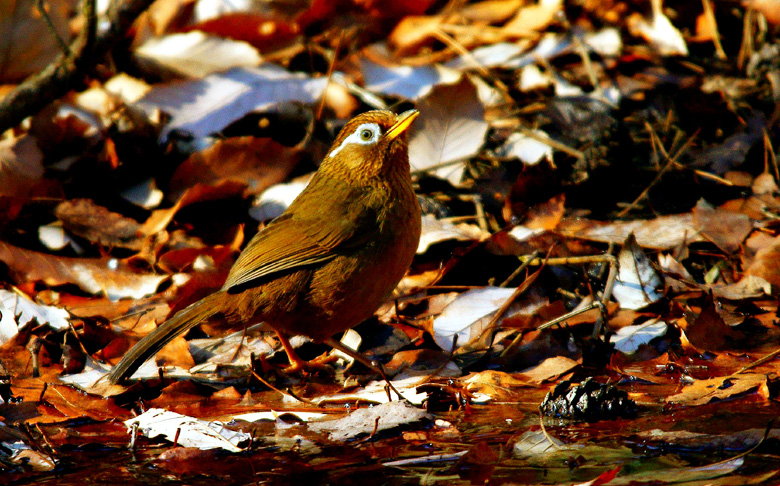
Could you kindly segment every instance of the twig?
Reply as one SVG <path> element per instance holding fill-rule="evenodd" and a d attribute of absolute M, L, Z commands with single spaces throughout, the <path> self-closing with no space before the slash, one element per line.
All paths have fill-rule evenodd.
<path fill-rule="evenodd" d="M 482 76 L 493 82 L 494 86 L 499 90 L 507 101 L 512 100 L 507 86 L 499 79 L 490 72 L 483 64 L 479 62 L 469 50 L 454 38 L 439 28 L 433 30 L 433 36 L 462 56 L 472 64 Z"/>
<path fill-rule="evenodd" d="M 713 43 L 715 47 L 716 55 L 719 59 L 724 60 L 728 58 L 723 48 L 721 42 L 717 24 L 712 5 L 711 0 L 702 0 L 705 18 L 712 32 L 713 39 Z"/>
<path fill-rule="evenodd" d="M 635 200 L 617 214 L 617 218 L 622 218 L 630 211 L 636 207 L 640 201 L 644 199 L 652 188 L 659 182 L 661 178 L 669 169 L 675 165 L 677 160 L 682 154 L 692 143 L 698 134 L 698 129 L 671 158 L 668 154 L 667 154 L 662 145 L 659 144 L 659 149 L 668 160 L 668 161 L 661 169 L 650 183 Z"/>
<path fill-rule="evenodd" d="M 515 278 L 529 266 L 531 261 L 535 260 L 541 253 L 539 250 L 535 250 L 532 254 L 529 255 L 527 260 L 522 263 L 508 278 L 499 285 L 499 287 L 505 287 L 509 285 Z"/>
<path fill-rule="evenodd" d="M 585 159 L 585 156 L 583 152 L 568 146 L 549 137 L 542 136 L 531 130 L 524 127 L 518 127 L 517 131 L 529 138 L 549 146 L 555 149 L 566 153 L 581 160 Z"/>
<path fill-rule="evenodd" d="M 50 64 L 40 72 L 30 76 L 0 101 L 0 134 L 19 124 L 27 117 L 38 112 L 76 87 L 98 59 L 107 54 L 140 14 L 147 9 L 154 0 L 129 0 L 122 2 L 114 0 L 108 9 L 109 26 L 98 36 L 96 32 L 95 0 L 84 0 L 82 7 L 88 24 L 69 47 L 70 54 L 62 53 Z"/>
<path fill-rule="evenodd" d="M 45 0 L 36 0 L 36 6 L 43 19 L 51 33 L 54 36 L 58 43 L 62 52 L 69 56 L 72 54 L 68 45 L 65 41 L 60 35 L 53 23 L 49 14 L 46 8 Z"/>
<path fill-rule="evenodd" d="M 763 357 L 743 367 L 737 371 L 725 378 L 731 378 L 735 376 L 758 366 L 766 362 L 771 360 L 780 355 L 780 347 L 774 351 Z"/>

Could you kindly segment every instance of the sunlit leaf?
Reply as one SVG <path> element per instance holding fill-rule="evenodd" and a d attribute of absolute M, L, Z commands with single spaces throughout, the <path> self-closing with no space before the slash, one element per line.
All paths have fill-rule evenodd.
<path fill-rule="evenodd" d="M 166 127 L 162 136 L 166 136 L 172 130 L 183 130 L 200 137 L 220 131 L 230 123 L 253 111 L 269 110 L 286 102 L 314 103 L 320 97 L 327 85 L 327 78 L 312 78 L 299 73 L 292 73 L 273 64 L 265 64 L 256 68 L 235 68 L 226 72 L 209 75 L 202 79 L 173 83 L 155 88 L 136 104 L 140 107 L 149 112 L 159 109 L 171 115 L 171 121 Z"/>
<path fill-rule="evenodd" d="M 23 295 L 18 293 L 0 289 L 0 344 L 7 342 L 22 329 L 33 323 L 40 325 L 47 325 L 56 330 L 68 329 L 69 313 L 64 309 L 52 306 L 40 305 Z"/>
<path fill-rule="evenodd" d="M 165 410 L 153 408 L 134 418 L 124 422 L 130 431 L 136 425 L 143 435 L 152 438 L 161 436 L 172 442 L 177 438 L 178 444 L 187 447 L 194 447 L 205 450 L 218 448 L 233 452 L 241 452 L 250 441 L 251 437 L 248 433 L 233 431 L 225 428 L 221 422 L 204 421 Z"/>
<path fill-rule="evenodd" d="M 633 325 L 620 328 L 615 334 L 610 337 L 610 342 L 615 343 L 615 350 L 628 354 L 636 352 L 641 345 L 647 344 L 654 339 L 666 334 L 668 327 L 666 323 L 657 319 L 652 319 L 640 325 Z"/>
<path fill-rule="evenodd" d="M 663 276 L 656 271 L 642 249 L 640 248 L 632 233 L 626 240 L 618 256 L 619 270 L 617 280 L 613 289 L 613 295 L 624 309 L 638 309 L 658 301 L 663 297 L 664 285 Z"/>
<path fill-rule="evenodd" d="M 475 86 L 465 78 L 457 84 L 437 87 L 418 104 L 420 118 L 410 129 L 409 153 L 410 163 L 414 170 L 431 172 L 455 185 L 460 184 L 466 160 L 476 154 L 483 145 L 488 126 L 484 119 L 484 108 L 479 100 Z"/>

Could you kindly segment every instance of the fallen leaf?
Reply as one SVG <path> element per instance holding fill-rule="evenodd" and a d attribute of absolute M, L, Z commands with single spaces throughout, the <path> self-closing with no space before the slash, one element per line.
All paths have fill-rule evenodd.
<path fill-rule="evenodd" d="M 25 197 L 29 195 L 31 189 L 42 180 L 44 174 L 43 159 L 43 154 L 38 145 L 35 137 L 28 135 L 24 135 L 18 138 L 10 137 L 0 141 L 0 196 L 12 196 Z"/>
<path fill-rule="evenodd" d="M 463 223 L 456 225 L 445 221 L 439 220 L 434 216 L 429 214 L 422 217 L 422 226 L 421 237 L 418 245 L 417 254 L 424 254 L 430 247 L 430 246 L 443 241 L 453 240 L 464 241 L 471 241 L 480 240 L 488 235 L 477 226 Z"/>
<path fill-rule="evenodd" d="M 626 240 L 618 256 L 618 275 L 613 290 L 613 295 L 623 308 L 633 310 L 641 308 L 656 302 L 663 297 L 664 285 L 663 276 L 657 272 L 637 242 L 632 233 Z"/>
<path fill-rule="evenodd" d="M 233 431 L 225 428 L 221 422 L 207 421 L 201 420 L 158 408 L 152 408 L 140 415 L 124 422 L 130 432 L 136 426 L 145 437 L 153 438 L 161 436 L 172 442 L 176 439 L 178 444 L 187 447 L 193 447 L 203 450 L 219 448 L 232 452 L 241 452 L 244 446 L 248 445 L 251 440 L 249 433 Z"/>
<path fill-rule="evenodd" d="M 225 181 L 232 181 L 247 184 L 247 194 L 259 194 L 269 187 L 284 180 L 300 160 L 301 152 L 297 149 L 286 147 L 271 139 L 248 136 L 244 137 L 235 137 L 217 141 L 213 146 L 193 154 L 176 169 L 170 181 L 171 197 L 177 199 L 188 189 L 198 184 L 216 184 Z"/>
<path fill-rule="evenodd" d="M 553 150 L 551 146 L 538 140 L 549 139 L 548 135 L 542 130 L 535 129 L 531 131 L 536 137 L 532 137 L 524 133 L 516 132 L 511 134 L 504 143 L 496 152 L 499 157 L 516 158 L 528 165 L 534 165 L 543 160 L 553 162 Z"/>
<path fill-rule="evenodd" d="M 606 223 L 589 220 L 582 218 L 564 218 L 556 229 L 565 235 L 606 243 L 622 243 L 629 235 L 633 233 L 638 244 L 645 248 L 671 250 L 685 243 L 706 241 L 699 233 L 693 222 L 693 215 L 689 213 L 663 216 L 650 220 L 617 221 Z"/>
<path fill-rule="evenodd" d="M 652 319 L 640 325 L 633 325 L 620 328 L 615 334 L 610 337 L 610 342 L 615 344 L 615 349 L 623 353 L 630 354 L 634 353 L 638 350 L 640 346 L 648 344 L 654 339 L 662 336 L 666 334 L 668 327 L 666 323 L 657 319 Z"/>
<path fill-rule="evenodd" d="M 417 171 L 428 171 L 456 185 L 460 184 L 466 160 L 476 154 L 483 145 L 488 126 L 484 119 L 484 108 L 477 95 L 476 89 L 470 81 L 463 79 L 458 84 L 435 87 L 417 106 L 421 115 L 419 121 L 410 127 L 409 144 L 409 157 L 412 168 Z"/>
<path fill-rule="evenodd" d="M 398 400 L 367 408 L 361 408 L 342 418 L 318 422 L 310 422 L 308 426 L 309 430 L 322 433 L 328 433 L 329 440 L 342 442 L 359 436 L 363 434 L 371 434 L 426 420 L 432 420 L 432 415 L 425 411 L 409 405 L 406 401 Z"/>
<path fill-rule="evenodd" d="M 73 283 L 91 294 L 104 294 L 111 299 L 117 299 L 125 297 L 140 298 L 155 292 L 157 288 L 169 276 L 161 275 L 135 273 L 118 259 L 106 257 L 98 258 L 78 258 L 54 256 L 17 247 L 0 241 L 0 260 L 6 263 L 15 279 L 19 282 L 41 281 L 51 286 Z"/>
<path fill-rule="evenodd" d="M 88 199 L 69 199 L 58 204 L 53 213 L 63 224 L 64 228 L 74 234 L 106 248 L 117 247 L 135 250 L 140 250 L 143 243 L 140 233 L 141 225 L 134 220 L 100 206 Z"/>
<path fill-rule="evenodd" d="M 262 61 L 261 57 L 257 50 L 246 42 L 208 35 L 199 31 L 194 31 L 187 33 L 178 33 L 149 39 L 133 52 L 136 60 L 142 68 L 156 73 L 169 71 L 175 75 L 196 78 L 201 78 L 211 74 L 238 67 L 253 67 L 259 65 Z"/>
<path fill-rule="evenodd" d="M 327 86 L 327 78 L 312 78 L 300 73 L 292 73 L 274 64 L 264 64 L 256 68 L 235 68 L 228 71 L 209 75 L 201 79 L 172 83 L 154 88 L 135 104 L 149 113 L 160 110 L 169 114 L 172 119 L 162 132 L 163 139 L 173 130 L 187 131 L 197 137 L 202 137 L 221 130 L 234 121 L 253 111 L 269 110 L 283 103 L 292 102 L 311 104 L 318 100 Z"/>
<path fill-rule="evenodd" d="M 57 307 L 38 304 L 22 294 L 0 289 L 0 344 L 4 344 L 16 335 L 21 330 L 33 322 L 38 325 L 47 325 L 56 330 L 63 330 L 69 327 L 68 323 L 70 316 L 66 310 Z"/>
<path fill-rule="evenodd" d="M 55 35 L 67 43 L 71 34 L 68 23 L 77 2 L 70 0 L 60 0 L 47 3 L 46 8 L 52 27 L 50 27 L 44 22 L 38 9 L 42 5 L 35 0 L 16 0 L 0 3 L 0 65 L 0 84 L 20 82 L 29 75 L 40 72 L 61 53 L 61 48 Z"/>
<path fill-rule="evenodd" d="M 662 10 L 662 0 L 653 0 L 651 3 L 653 11 L 651 21 L 649 22 L 642 18 L 634 19 L 633 25 L 629 25 L 637 34 L 643 36 L 661 55 L 668 56 L 688 56 L 688 51 L 687 46 L 681 33 L 672 23 Z"/>
<path fill-rule="evenodd" d="M 683 389 L 680 393 L 667 397 L 666 402 L 670 404 L 689 406 L 695 406 L 707 404 L 713 401 L 722 400 L 730 398 L 757 390 L 767 379 L 766 375 L 750 373 L 745 373 L 729 377 L 720 377 L 704 380 L 698 380 Z"/>
<path fill-rule="evenodd" d="M 523 377 L 529 381 L 535 383 L 540 383 L 557 379 L 561 376 L 570 372 L 581 364 L 576 361 L 564 356 L 556 356 L 548 358 L 538 365 L 532 368 L 523 371 L 518 375 Z"/>
<path fill-rule="evenodd" d="M 434 341 L 445 351 L 450 351 L 454 348 L 460 347 L 479 337 L 490 316 L 494 313 L 506 302 L 516 289 L 512 288 L 486 287 L 470 290 L 459 295 L 457 299 L 446 307 L 442 313 L 434 319 L 433 326 Z"/>
<path fill-rule="evenodd" d="M 713 351 L 717 351 L 727 349 L 733 349 L 741 343 L 744 339 L 743 334 L 725 323 L 723 319 L 717 311 L 715 301 L 708 295 L 705 299 L 701 312 L 692 322 L 687 323 L 683 331 L 686 338 L 691 345 L 700 350 Z"/>
<path fill-rule="evenodd" d="M 385 66 L 375 63 L 369 59 L 361 59 L 361 69 L 365 82 L 365 88 L 372 92 L 400 96 L 410 99 L 418 99 L 430 93 L 437 85 L 450 85 L 458 82 L 462 77 L 461 73 L 437 64 L 422 66 Z M 417 123 L 422 122 L 425 118 L 421 118 Z"/>
<path fill-rule="evenodd" d="M 753 225 L 748 216 L 744 214 L 715 208 L 701 199 L 693 210 L 693 224 L 704 237 L 711 241 L 726 253 L 731 254 L 738 250 L 741 244 L 752 230 Z"/>

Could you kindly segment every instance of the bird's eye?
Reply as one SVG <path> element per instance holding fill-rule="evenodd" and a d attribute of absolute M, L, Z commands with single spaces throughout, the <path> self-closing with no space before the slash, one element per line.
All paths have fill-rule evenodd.
<path fill-rule="evenodd" d="M 370 141 L 373 137 L 373 132 L 369 129 L 362 129 L 359 134 L 360 138 L 364 141 Z"/>

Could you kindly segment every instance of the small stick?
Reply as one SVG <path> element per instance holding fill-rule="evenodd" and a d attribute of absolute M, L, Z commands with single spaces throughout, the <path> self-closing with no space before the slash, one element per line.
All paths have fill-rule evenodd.
<path fill-rule="evenodd" d="M 712 4 L 710 0 L 702 0 L 705 18 L 711 30 L 712 30 L 713 42 L 716 51 L 716 55 L 719 59 L 724 60 L 728 58 L 721 44 L 717 23 Z"/>
<path fill-rule="evenodd" d="M 531 262 L 539 256 L 541 252 L 539 250 L 535 250 L 533 253 L 523 258 L 529 258 L 524 262 L 504 281 L 498 287 L 506 287 L 521 273 L 529 266 Z"/>
<path fill-rule="evenodd" d="M 390 389 L 397 394 L 399 399 L 407 401 L 409 404 L 414 405 L 403 395 L 397 390 L 387 376 L 382 366 L 379 362 L 370 360 L 362 354 L 345 345 L 339 341 L 331 337 L 322 342 L 327 345 L 352 357 L 359 362 L 373 371 L 377 372 L 387 384 Z"/>

